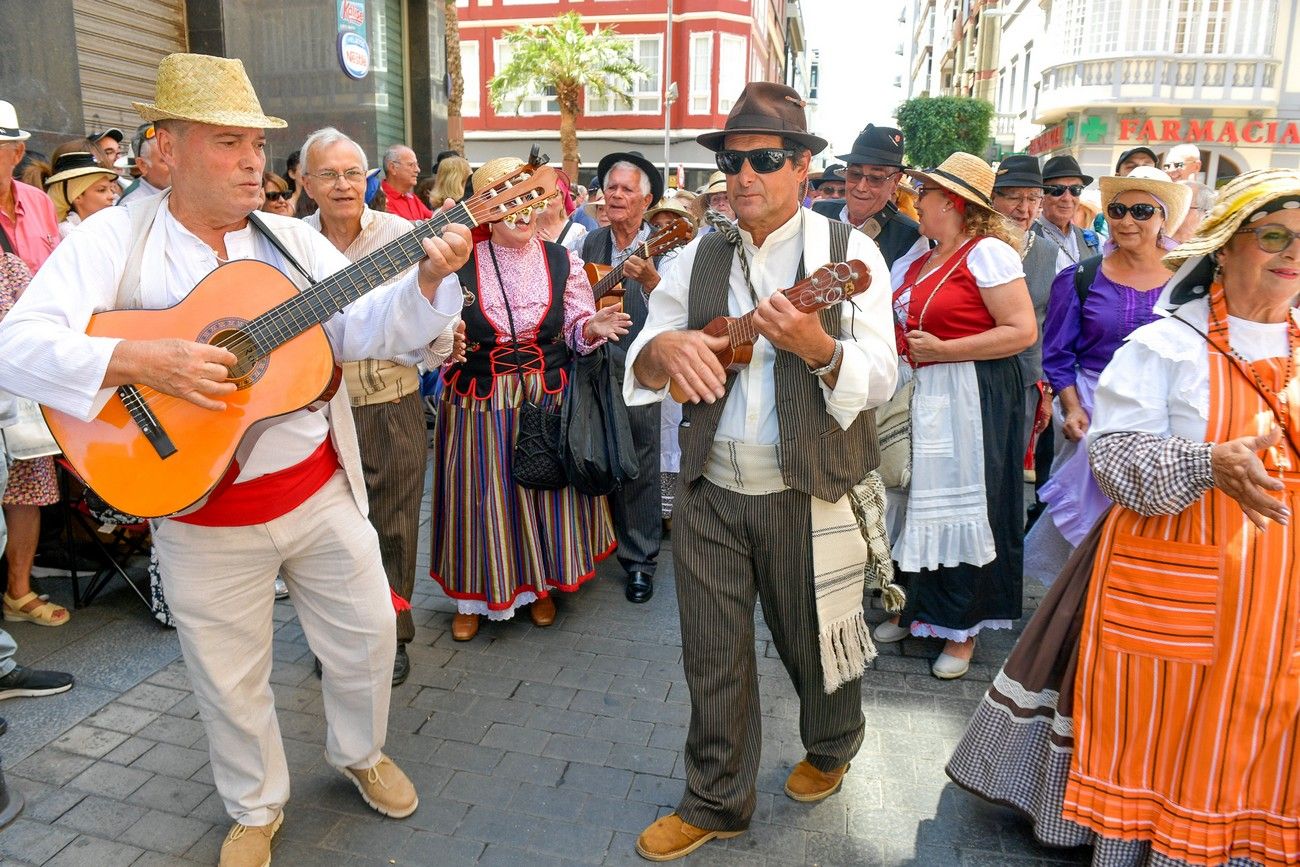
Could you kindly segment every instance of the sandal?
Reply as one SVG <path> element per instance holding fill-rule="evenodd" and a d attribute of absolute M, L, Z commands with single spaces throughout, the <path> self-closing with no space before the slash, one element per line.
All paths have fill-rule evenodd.
<path fill-rule="evenodd" d="M 69 621 L 70 615 L 65 607 L 43 600 L 33 591 L 16 600 L 5 593 L 3 597 L 3 621 L 14 622 L 26 621 L 49 627 L 58 627 L 64 625 Z"/>

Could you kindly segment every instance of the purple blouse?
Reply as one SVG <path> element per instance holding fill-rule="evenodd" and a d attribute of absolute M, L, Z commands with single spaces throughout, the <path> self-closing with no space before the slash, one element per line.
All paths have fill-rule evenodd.
<path fill-rule="evenodd" d="M 1111 281 L 1100 267 L 1082 306 L 1073 282 L 1078 266 L 1072 265 L 1061 270 L 1053 282 L 1043 329 L 1043 369 L 1045 377 L 1056 393 L 1075 384 L 1077 367 L 1100 373 L 1123 341 L 1133 330 L 1158 318 L 1154 306 L 1161 293 L 1160 287 L 1145 292 Z"/>

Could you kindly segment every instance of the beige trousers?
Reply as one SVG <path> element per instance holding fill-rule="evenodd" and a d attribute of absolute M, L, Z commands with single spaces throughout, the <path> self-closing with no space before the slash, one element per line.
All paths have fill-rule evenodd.
<path fill-rule="evenodd" d="M 272 666 L 273 580 L 277 572 L 286 580 L 302 629 L 323 670 L 322 693 L 327 724 L 326 759 L 336 767 L 369 767 L 378 761 L 385 738 L 395 646 L 395 615 L 374 529 L 357 508 L 341 469 L 323 488 L 296 509 L 265 524 L 241 527 L 199 527 L 168 520 L 156 521 L 154 543 L 158 551 L 165 596 L 175 618 L 180 643 L 208 739 L 215 783 L 229 814 L 238 822 L 257 826 L 270 823 L 289 797 L 289 777 L 269 680 Z"/>

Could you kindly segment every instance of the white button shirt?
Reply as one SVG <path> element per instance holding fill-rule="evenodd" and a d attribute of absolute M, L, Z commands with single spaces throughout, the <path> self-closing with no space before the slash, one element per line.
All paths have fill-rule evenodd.
<path fill-rule="evenodd" d="M 10 391 L 82 419 L 94 418 L 114 392 L 101 386 L 118 339 L 87 336 L 84 331 L 92 314 L 114 308 L 130 245 L 130 216 L 127 208 L 107 208 L 87 219 L 50 257 L 0 326 L 0 379 Z M 430 343 L 462 309 L 462 297 L 454 274 L 440 284 L 433 304 L 420 293 L 414 269 L 403 278 L 365 295 L 323 324 L 339 360 L 391 357 Z M 142 264 L 141 306 L 153 310 L 177 304 L 219 263 L 213 250 L 173 218 L 164 202 L 152 231 L 162 233 L 161 262 L 151 260 L 152 236 Z M 263 427 L 255 444 L 241 449 L 239 482 L 292 466 L 309 456 L 328 434 L 328 409 L 318 412 L 300 410 Z M 323 236 L 292 218 L 259 213 L 269 227 L 295 227 L 307 237 L 311 256 L 300 264 L 318 281 L 351 264 Z M 224 235 L 228 258 L 268 261 L 290 274 L 291 268 L 251 225 Z"/>
<path fill-rule="evenodd" d="M 892 319 L 889 271 L 874 241 L 859 231 L 851 232 L 846 258 L 863 260 L 874 277 L 868 291 L 841 305 L 840 339 L 843 345 L 843 359 L 834 390 L 820 382 L 828 412 L 843 429 L 848 429 L 861 412 L 886 402 L 895 389 L 897 359 Z M 761 247 L 754 246 L 751 234 L 740 229 L 757 297 L 761 300 L 794 284 L 801 257 L 805 260 L 807 276 L 828 261 L 829 219 L 802 207 L 791 219 L 768 236 Z M 780 441 L 775 395 L 775 349 L 765 337 L 757 338 L 751 360 L 729 392 L 716 435 L 717 439 L 772 446 Z M 669 389 L 652 390 L 643 386 L 633 374 L 635 362 L 643 348 L 660 333 L 687 329 L 689 284 L 700 239 L 696 239 L 661 269 L 661 283 L 650 295 L 646 325 L 628 352 L 623 394 L 629 407 L 661 401 Z M 739 316 L 755 309 L 738 257 L 733 256 L 729 282 L 728 315 Z"/>

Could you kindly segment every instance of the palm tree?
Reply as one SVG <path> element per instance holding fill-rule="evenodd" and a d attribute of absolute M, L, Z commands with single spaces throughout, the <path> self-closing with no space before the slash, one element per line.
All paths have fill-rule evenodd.
<path fill-rule="evenodd" d="M 444 0 L 444 10 L 445 24 L 444 33 L 448 75 L 450 86 L 448 97 L 448 147 L 464 155 L 462 107 L 464 92 L 464 82 L 462 70 L 457 5 L 455 0 Z"/>
<path fill-rule="evenodd" d="M 634 60 L 629 45 L 619 37 L 614 29 L 596 27 L 587 32 L 578 13 L 570 12 L 555 18 L 548 24 L 522 27 L 503 34 L 510 53 L 509 63 L 489 83 L 489 92 L 495 111 L 511 100 L 517 109 L 530 92 L 554 93 L 560 113 L 560 135 L 564 171 L 576 180 L 579 162 L 576 127 L 582 111 L 582 97 L 584 88 L 599 98 L 613 93 L 629 103 L 636 78 L 649 72 Z"/>

